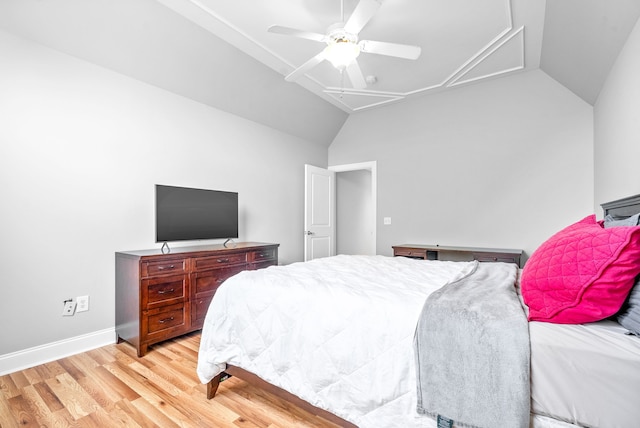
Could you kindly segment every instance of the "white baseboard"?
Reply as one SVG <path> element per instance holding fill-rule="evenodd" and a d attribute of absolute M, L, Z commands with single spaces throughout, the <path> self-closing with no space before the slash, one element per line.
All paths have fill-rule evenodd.
<path fill-rule="evenodd" d="M 63 358 L 69 356 L 111 344 L 116 343 L 116 336 L 115 327 L 106 329 L 50 343 L 7 354 L 0 355 L 0 375 L 4 375 Z"/>

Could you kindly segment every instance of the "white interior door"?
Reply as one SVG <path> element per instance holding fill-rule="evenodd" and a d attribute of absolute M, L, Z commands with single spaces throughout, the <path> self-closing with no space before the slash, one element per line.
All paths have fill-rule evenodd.
<path fill-rule="evenodd" d="M 305 165 L 305 192 L 304 235 L 304 261 L 336 255 L 336 227 L 335 220 L 336 216 L 335 201 L 335 172 L 310 165 Z"/>

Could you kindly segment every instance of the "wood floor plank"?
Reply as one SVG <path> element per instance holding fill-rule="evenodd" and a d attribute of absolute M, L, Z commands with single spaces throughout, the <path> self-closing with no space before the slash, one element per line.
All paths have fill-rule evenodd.
<path fill-rule="evenodd" d="M 151 426 L 158 426 L 166 428 L 178 428 L 179 426 L 170 418 L 162 412 L 156 408 L 153 404 L 141 397 L 141 398 L 134 400 L 130 402 L 131 406 L 135 408 L 140 413 L 154 425 Z"/>
<path fill-rule="evenodd" d="M 153 392 L 127 371 L 117 362 L 106 364 L 104 367 L 112 375 L 133 391 L 138 397 L 142 397 L 146 400 L 153 403 L 158 403 L 162 401 L 161 397 L 153 393 Z"/>
<path fill-rule="evenodd" d="M 182 396 L 178 398 L 184 400 L 189 400 L 194 411 L 197 412 L 204 421 L 213 419 L 223 421 L 230 426 L 237 420 L 242 418 L 241 412 L 235 412 L 216 400 L 206 400 L 206 390 L 193 389 L 188 396 Z"/>
<path fill-rule="evenodd" d="M 167 379 L 167 377 L 164 373 L 156 372 L 136 362 L 136 363 L 130 365 L 131 368 L 136 371 L 141 375 L 145 377 L 150 382 L 152 382 L 164 391 L 174 396 L 178 396 L 182 391 L 189 388 L 183 385 L 183 388 L 182 388 L 174 383 L 171 379 Z"/>
<path fill-rule="evenodd" d="M 36 420 L 36 418 L 26 398 L 22 394 L 17 396 L 13 397 L 8 400 L 9 404 L 10 411 L 15 421 L 22 427 L 39 426 Z"/>
<path fill-rule="evenodd" d="M 128 385 L 142 397 L 153 405 L 177 424 L 189 426 L 189 417 L 182 412 L 181 409 L 166 405 L 166 401 L 171 395 L 163 395 L 163 392 L 157 388 L 151 383 L 141 376 L 128 368 L 128 366 L 123 367 L 119 362 L 115 362 L 106 366 L 117 377 Z"/>
<path fill-rule="evenodd" d="M 231 378 L 222 384 L 229 382 L 229 387 L 225 389 L 219 390 L 215 400 L 220 400 L 225 406 L 237 411 L 243 408 L 246 416 L 261 427 L 266 428 L 272 423 L 286 427 L 298 427 L 302 428 L 319 427 L 331 427 L 336 426 L 330 423 L 315 419 L 308 413 L 291 405 L 283 400 L 274 397 L 267 402 L 259 389 L 235 378 Z"/>
<path fill-rule="evenodd" d="M 174 362 L 170 362 L 162 367 L 160 374 L 167 380 L 174 383 L 181 391 L 186 392 L 193 390 L 193 388 L 199 385 L 199 381 L 194 378 L 195 371 L 195 367 L 191 367 L 182 363 Z"/>
<path fill-rule="evenodd" d="M 15 383 L 10 375 L 4 375 L 0 377 L 0 397 L 7 399 L 11 398 L 20 394 L 20 389 Z"/>
<path fill-rule="evenodd" d="M 108 389 L 110 394 L 114 394 L 120 396 L 121 399 L 132 401 L 140 397 L 132 388 L 109 371 L 105 366 L 97 367 L 93 372 L 93 380 L 101 385 L 101 388 Z"/>
<path fill-rule="evenodd" d="M 0 399 L 0 414 L 2 417 L 0 420 L 0 428 L 18 428 L 21 426 L 16 418 L 12 417 L 12 411 L 8 399 Z"/>
<path fill-rule="evenodd" d="M 68 360 L 72 362 L 76 368 L 82 372 L 85 376 L 91 373 L 94 369 L 100 365 L 97 361 L 90 357 L 88 353 L 81 353 L 68 357 Z"/>
<path fill-rule="evenodd" d="M 181 357 L 187 360 L 191 360 L 192 361 L 197 360 L 198 350 L 199 352 L 199 347 L 189 346 L 189 341 L 176 342 L 174 341 L 170 348 L 167 346 L 168 349 L 170 349 L 176 354 Z"/>
<path fill-rule="evenodd" d="M 34 367 L 34 368 L 40 376 L 42 380 L 50 379 L 64 372 L 64 369 L 55 362 L 51 362 Z"/>
<path fill-rule="evenodd" d="M 81 387 L 73 377 L 66 373 L 54 377 L 56 378 L 45 381 L 53 392 L 69 411 L 76 420 L 81 418 L 95 411 L 100 407 L 96 401 L 91 398 L 87 392 Z"/>
<path fill-rule="evenodd" d="M 30 384 L 27 377 L 24 372 L 25 371 L 21 371 L 13 373 L 9 375 L 13 381 L 16 386 L 16 387 L 21 388 L 28 386 Z"/>
<path fill-rule="evenodd" d="M 175 351 L 172 347 L 155 345 L 157 346 L 151 348 L 153 352 L 154 352 L 158 353 L 171 360 L 178 361 L 180 361 L 184 359 L 180 354 L 180 353 Z"/>
<path fill-rule="evenodd" d="M 212 400 L 206 400 L 206 385 L 201 384 L 196 374 L 197 358 L 201 334 L 197 332 L 151 346 L 146 357 L 138 358 L 135 348 L 124 342 L 107 346 L 0 377 L 0 428 L 44 427 L 79 428 L 105 427 L 176 428 L 336 428 L 337 426 L 272 395 L 237 378 L 231 378 L 221 383 L 216 398 Z"/>
<path fill-rule="evenodd" d="M 40 395 L 36 390 L 32 384 L 22 390 L 22 396 L 29 405 L 29 412 L 41 425 L 45 421 L 49 420 L 49 418 L 52 412 L 51 411 L 43 399 Z"/>
<path fill-rule="evenodd" d="M 261 426 L 256 424 L 251 421 L 244 418 L 240 418 L 236 420 L 235 420 L 233 424 L 234 427 L 247 428 L 261 428 Z M 274 424 L 270 424 L 267 428 L 268 428 L 276 426 Z"/>
<path fill-rule="evenodd" d="M 96 348 L 98 349 L 91 350 L 87 352 L 87 356 L 88 354 L 92 359 L 98 363 L 98 365 L 103 365 L 110 362 L 114 360 L 114 357 L 110 354 L 104 351 L 104 348 Z"/>
<path fill-rule="evenodd" d="M 59 361 L 60 366 L 64 369 L 64 371 L 77 380 L 87 375 L 81 369 L 76 366 L 71 358 L 66 358 Z"/>
<path fill-rule="evenodd" d="M 61 427 L 65 428 L 70 427 L 74 428 L 77 427 L 81 427 L 83 426 L 77 422 L 69 412 L 67 408 L 64 408 L 60 410 L 53 413 L 52 416 L 55 422 L 50 425 L 53 427 Z"/>
<path fill-rule="evenodd" d="M 209 413 L 203 408 L 199 408 L 196 401 L 187 402 L 184 398 L 187 397 L 183 394 L 175 396 L 169 394 L 164 396 L 165 400 L 163 409 L 170 408 L 179 412 L 190 421 L 190 423 L 196 426 L 209 427 L 210 423 L 210 417 L 215 415 Z"/>
<path fill-rule="evenodd" d="M 216 396 L 216 401 L 235 412 L 239 413 L 243 413 L 243 419 L 251 421 L 252 424 L 260 428 L 267 428 L 272 423 L 273 419 L 266 420 L 259 411 L 254 408 L 249 401 L 243 399 L 243 398 L 219 388 L 218 392 Z M 278 420 L 278 416 L 274 413 L 269 416 Z"/>
<path fill-rule="evenodd" d="M 120 395 L 114 393 L 110 388 L 102 388 L 92 375 L 77 380 L 78 383 L 87 394 L 101 407 L 109 410 L 113 408 L 115 403 L 121 399 Z"/>
<path fill-rule="evenodd" d="M 136 406 L 131 402 L 127 400 L 122 400 L 115 405 L 132 419 L 136 421 L 138 425 L 142 428 L 153 428 L 159 426 L 171 426 L 171 427 L 175 425 L 169 419 L 165 419 L 166 423 L 160 424 L 156 423 L 150 416 L 150 413 L 157 410 L 150 406 L 148 407 L 149 412 L 142 411 Z M 136 401 L 142 402 L 143 400 L 140 399 Z"/>
<path fill-rule="evenodd" d="M 51 412 L 55 412 L 64 408 L 64 406 L 50 388 L 45 382 L 43 382 L 33 385 L 34 388 L 45 403 Z"/>
<path fill-rule="evenodd" d="M 332 426 L 334 425 L 320 418 L 311 418 L 309 413 L 280 398 L 272 399 L 269 394 L 260 388 L 242 383 L 232 387 L 234 393 L 251 402 L 253 406 L 263 410 L 268 406 L 273 413 L 275 409 L 279 418 L 274 420 L 286 426 L 323 427 Z"/>
<path fill-rule="evenodd" d="M 43 378 L 40 374 L 36 368 L 30 368 L 23 371 L 23 372 L 30 385 L 44 381 L 43 380 Z"/>
<path fill-rule="evenodd" d="M 138 359 L 136 351 L 132 346 L 129 346 L 124 342 L 118 345 L 124 345 L 118 347 L 115 354 L 115 358 L 113 362 L 120 362 L 123 364 L 130 364 Z"/>
<path fill-rule="evenodd" d="M 137 359 L 147 363 L 148 368 L 149 367 L 159 366 L 164 367 L 172 362 L 177 360 L 171 356 L 167 356 L 160 352 L 148 352 L 144 358 Z M 153 347 L 150 349 L 154 349 Z"/>
<path fill-rule="evenodd" d="M 140 424 L 128 414 L 118 407 L 114 407 L 111 411 L 106 411 L 106 409 L 99 409 L 86 416 L 78 422 L 99 428 L 106 427 L 141 428 Z"/>

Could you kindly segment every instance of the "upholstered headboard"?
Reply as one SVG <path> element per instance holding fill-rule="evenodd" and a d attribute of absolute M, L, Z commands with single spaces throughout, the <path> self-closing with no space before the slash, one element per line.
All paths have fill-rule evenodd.
<path fill-rule="evenodd" d="M 637 276 L 635 284 L 630 293 L 624 305 L 621 310 L 617 315 L 617 321 L 628 330 L 640 338 L 640 275 Z M 636 195 L 600 205 L 604 211 L 604 215 L 610 215 L 615 219 L 625 218 L 640 213 L 640 195 Z"/>
<path fill-rule="evenodd" d="M 615 219 L 625 218 L 631 216 L 640 212 L 640 194 L 638 195 L 632 196 L 617 200 L 601 204 L 604 211 L 604 215 L 611 215 Z"/>

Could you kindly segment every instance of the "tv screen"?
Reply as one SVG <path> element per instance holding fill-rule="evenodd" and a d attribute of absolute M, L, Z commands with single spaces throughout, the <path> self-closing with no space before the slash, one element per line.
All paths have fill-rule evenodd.
<path fill-rule="evenodd" d="M 238 193 L 234 192 L 156 185 L 156 242 L 161 242 L 191 240 L 218 239 L 238 238 Z"/>

